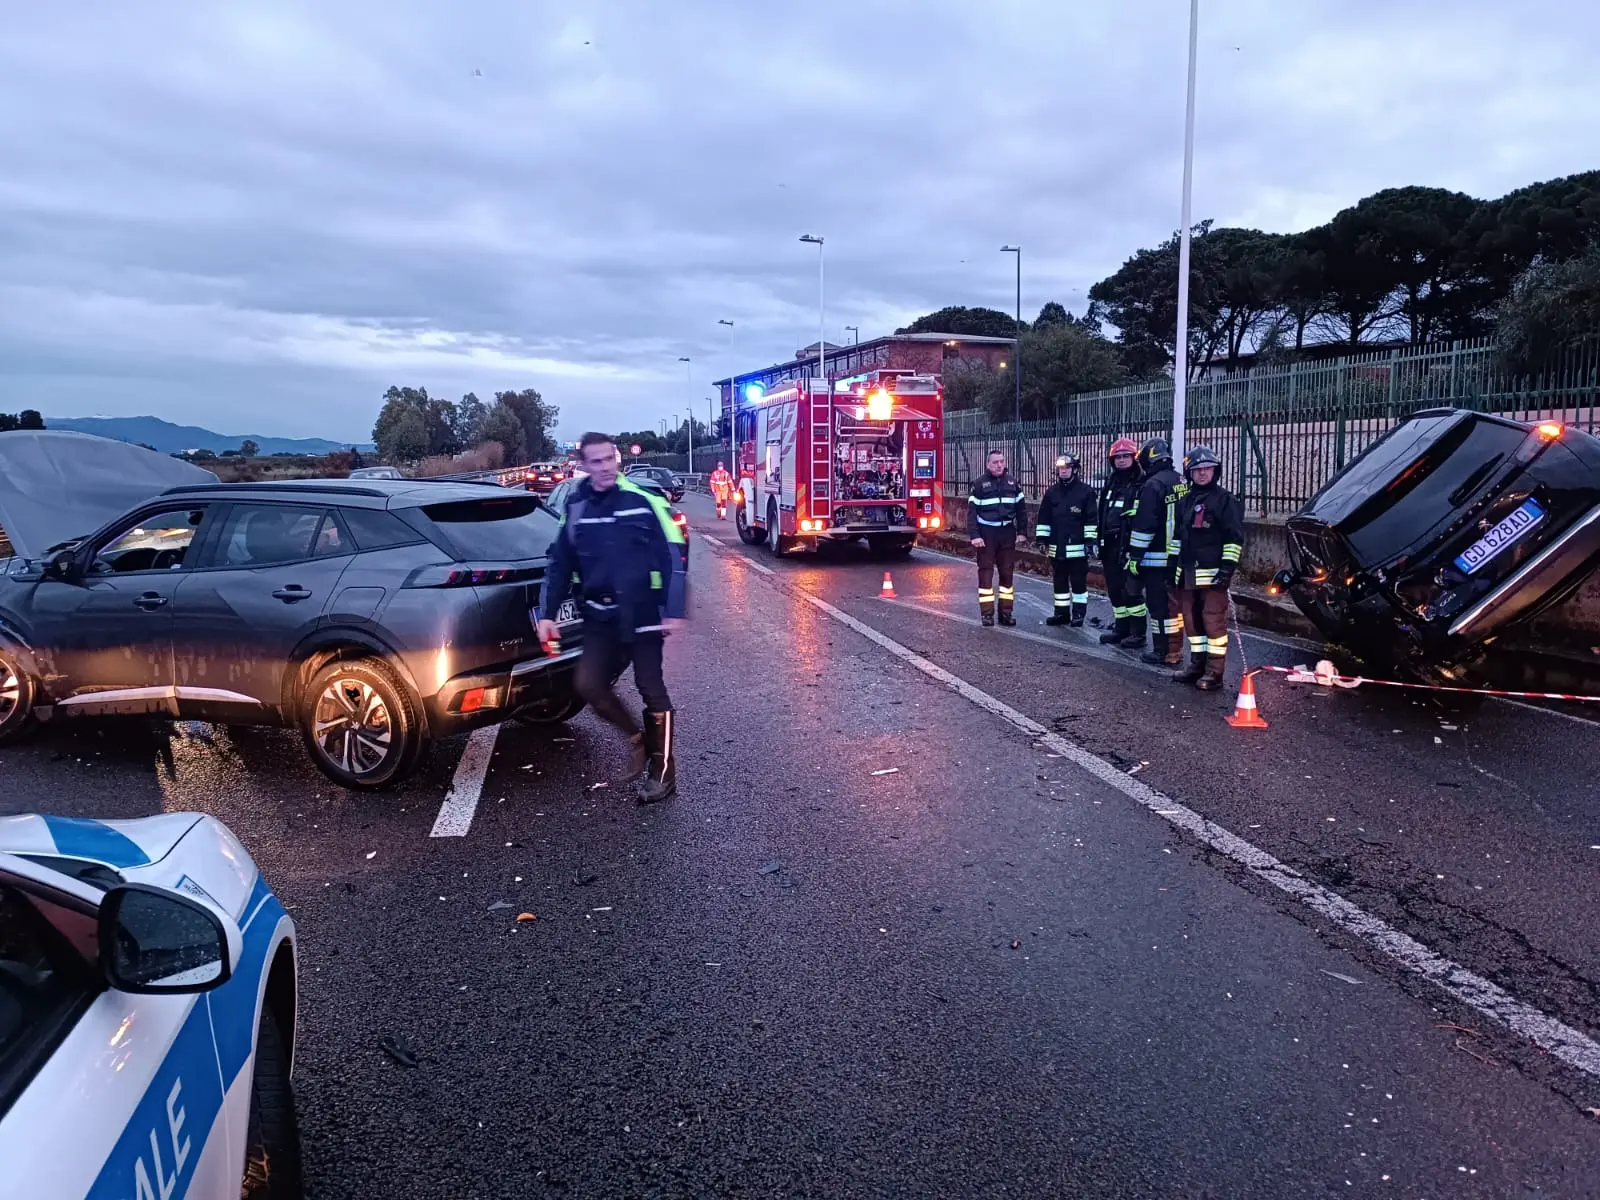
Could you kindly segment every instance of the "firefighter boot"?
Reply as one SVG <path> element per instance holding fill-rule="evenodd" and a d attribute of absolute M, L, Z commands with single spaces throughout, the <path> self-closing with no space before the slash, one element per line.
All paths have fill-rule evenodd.
<path fill-rule="evenodd" d="M 1105 645 L 1119 644 L 1128 636 L 1129 618 L 1122 616 L 1115 617 L 1113 628 L 1100 634 L 1099 643 Z"/>
<path fill-rule="evenodd" d="M 1133 617 L 1128 619 L 1127 631 L 1120 643 L 1120 648 L 1130 650 L 1141 650 L 1145 647 L 1147 619 L 1142 617 Z"/>
<path fill-rule="evenodd" d="M 1141 655 L 1141 662 L 1152 665 L 1177 665 L 1181 664 L 1182 638 L 1157 631 L 1151 638 L 1151 648 Z"/>
<path fill-rule="evenodd" d="M 1007 609 L 1002 609 L 999 614 L 999 625 L 1006 627 L 1014 627 L 1017 623 L 1011 610 Z"/>
<path fill-rule="evenodd" d="M 992 609 L 986 608 L 982 610 L 981 621 L 982 626 L 987 627 L 993 627 L 995 624 L 995 617 Z"/>
<path fill-rule="evenodd" d="M 1195 686 L 1202 691 L 1217 691 L 1223 686 L 1226 661 L 1225 656 L 1208 655 L 1204 674 L 1195 682 Z"/>
<path fill-rule="evenodd" d="M 676 766 L 674 747 L 674 714 L 671 710 L 663 712 L 647 712 L 645 738 L 649 753 L 648 765 L 638 788 L 638 800 L 640 804 L 652 804 L 670 799 L 676 792 L 675 776 Z"/>
<path fill-rule="evenodd" d="M 1199 653 L 1191 652 L 1188 666 L 1184 670 L 1174 673 L 1171 677 L 1172 682 L 1180 684 L 1198 685 L 1207 668 L 1207 654 L 1203 652 Z"/>
<path fill-rule="evenodd" d="M 1071 607 L 1069 623 L 1071 627 L 1080 628 L 1084 625 L 1087 605 L 1083 604 L 1073 603 Z"/>
<path fill-rule="evenodd" d="M 1051 626 L 1058 626 L 1070 624 L 1070 610 L 1065 607 L 1057 607 L 1049 617 L 1045 619 L 1045 624 Z"/>
<path fill-rule="evenodd" d="M 630 736 L 630 760 L 628 770 L 621 782 L 628 783 L 639 779 L 645 772 L 649 758 L 645 734 L 641 732 L 637 732 Z"/>

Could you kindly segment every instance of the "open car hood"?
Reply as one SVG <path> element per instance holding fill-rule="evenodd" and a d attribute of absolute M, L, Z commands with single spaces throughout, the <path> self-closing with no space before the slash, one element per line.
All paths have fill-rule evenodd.
<path fill-rule="evenodd" d="M 216 475 L 187 462 L 134 445 L 80 433 L 47 430 L 0 432 L 0 530 L 18 555 L 29 559 L 43 555 L 50 547 L 93 533 L 116 516 L 176 485 L 216 483 Z"/>

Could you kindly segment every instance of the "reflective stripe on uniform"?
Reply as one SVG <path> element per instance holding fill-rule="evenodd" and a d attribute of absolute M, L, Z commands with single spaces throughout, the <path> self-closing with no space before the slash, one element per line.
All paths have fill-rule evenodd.
<path fill-rule="evenodd" d="M 1145 619 L 1148 615 L 1147 604 L 1140 604 L 1126 609 L 1128 617 L 1135 619 Z"/>
<path fill-rule="evenodd" d="M 1207 645 L 1207 639 L 1202 636 L 1198 636 L 1190 635 L 1187 640 L 1190 653 L 1194 655 L 1198 655 L 1206 653 Z"/>
<path fill-rule="evenodd" d="M 1213 586 L 1217 583 L 1218 568 L 1193 568 L 1196 587 L 1208 587 Z"/>
<path fill-rule="evenodd" d="M 1154 534 L 1150 532 L 1133 532 L 1129 539 L 1130 548 L 1136 550 L 1143 550 L 1148 548 L 1154 540 Z"/>
<path fill-rule="evenodd" d="M 1046 541 L 1051 540 L 1051 527 L 1046 525 L 1041 524 L 1036 526 L 1035 535 L 1035 540 Z"/>
<path fill-rule="evenodd" d="M 1208 645 L 1208 653 L 1215 657 L 1222 657 L 1226 655 L 1228 647 L 1229 638 L 1225 633 L 1224 635 L 1207 639 Z"/>
<path fill-rule="evenodd" d="M 1061 557 L 1068 558 L 1083 558 L 1087 557 L 1086 545 L 1082 544 L 1073 544 L 1062 547 L 1062 553 Z"/>
<path fill-rule="evenodd" d="M 1083 606 L 1087 605 L 1088 599 L 1088 592 L 1082 593 L 1073 593 L 1071 597 L 1073 604 Z"/>
<path fill-rule="evenodd" d="M 1180 616 L 1159 622 L 1161 632 L 1168 635 L 1181 635 L 1184 631 L 1184 619 Z"/>
<path fill-rule="evenodd" d="M 1221 552 L 1221 560 L 1226 563 L 1238 563 L 1242 555 L 1243 545 L 1238 543 L 1225 543 Z"/>

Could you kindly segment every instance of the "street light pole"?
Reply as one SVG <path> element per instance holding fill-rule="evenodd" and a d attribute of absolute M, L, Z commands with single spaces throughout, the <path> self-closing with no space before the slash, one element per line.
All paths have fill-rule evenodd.
<path fill-rule="evenodd" d="M 1172 449 L 1175 463 L 1182 463 L 1186 431 L 1186 391 L 1188 368 L 1188 329 L 1191 251 L 1192 196 L 1199 0 L 1191 0 L 1183 181 L 1181 214 L 1174 382 Z"/>
<path fill-rule="evenodd" d="M 692 396 L 688 406 L 688 420 L 686 428 L 687 468 L 687 474 L 693 475 L 693 405 Z M 690 358 L 680 356 L 679 361 L 686 365 L 686 387 L 692 394 L 692 364 Z"/>
<path fill-rule="evenodd" d="M 1014 254 L 1016 259 L 1016 323 L 1012 369 L 1015 383 L 1014 406 L 1015 438 L 1017 442 L 1013 452 L 1017 460 L 1015 467 L 1020 474 L 1022 468 L 1020 460 L 1022 435 L 1020 406 L 1021 384 L 1021 358 L 1020 339 L 1022 330 L 1021 313 L 1021 263 L 1022 249 L 1020 245 L 1014 246 L 1008 245 L 1001 248 L 1001 252 Z"/>
<path fill-rule="evenodd" d="M 824 250 L 824 237 L 807 234 L 800 237 L 800 242 L 817 245 L 819 254 L 819 342 L 818 346 L 819 358 L 818 373 L 823 383 L 825 392 L 831 394 L 831 389 L 828 385 L 826 373 L 825 330 Z"/>
<path fill-rule="evenodd" d="M 729 396 L 727 412 L 729 422 L 727 444 L 728 461 L 734 461 L 736 457 L 734 450 L 734 433 L 737 398 L 737 373 L 736 364 L 730 368 L 729 385 Z M 718 324 L 726 326 L 729 331 L 729 364 L 735 364 L 734 347 L 734 324 L 733 320 L 719 319 Z M 738 467 L 736 460 L 733 469 L 736 478 Z"/>
<path fill-rule="evenodd" d="M 859 326 L 848 325 L 844 327 L 846 331 L 852 333 L 852 345 L 859 345 Z"/>

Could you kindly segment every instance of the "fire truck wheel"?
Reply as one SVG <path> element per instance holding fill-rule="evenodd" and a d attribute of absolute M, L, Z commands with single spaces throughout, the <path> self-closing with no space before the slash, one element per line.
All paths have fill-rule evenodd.
<path fill-rule="evenodd" d="M 754 545 L 760 543 L 763 539 L 762 533 L 751 525 L 748 514 L 748 505 L 742 503 L 735 506 L 735 525 L 740 538 L 745 544 Z"/>
<path fill-rule="evenodd" d="M 767 521 L 767 540 L 769 549 L 775 557 L 784 557 L 790 552 L 793 542 L 791 538 L 782 535 L 776 498 L 769 502 Z"/>

